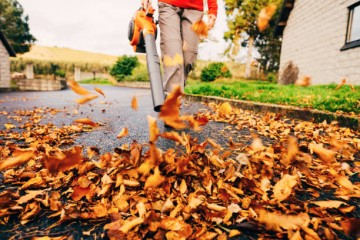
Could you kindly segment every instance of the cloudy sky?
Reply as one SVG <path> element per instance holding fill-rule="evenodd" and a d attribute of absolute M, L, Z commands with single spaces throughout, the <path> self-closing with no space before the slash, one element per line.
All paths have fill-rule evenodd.
<path fill-rule="evenodd" d="M 132 49 L 128 41 L 127 36 L 128 24 L 131 18 L 140 5 L 140 0 L 19 0 L 29 18 L 30 28 L 31 32 L 38 40 L 36 44 L 46 46 L 50 46 L 65 47 L 75 49 L 109 54 L 114 55 L 132 54 Z M 215 39 L 215 42 L 211 41 L 201 44 L 199 54 L 199 58 L 217 60 L 227 45 L 222 38 L 223 33 L 226 29 L 226 24 L 223 0 L 218 0 L 219 8 L 218 19 L 214 28 L 211 32 L 211 39 Z M 157 6 L 157 1 L 155 0 L 152 5 Z"/>

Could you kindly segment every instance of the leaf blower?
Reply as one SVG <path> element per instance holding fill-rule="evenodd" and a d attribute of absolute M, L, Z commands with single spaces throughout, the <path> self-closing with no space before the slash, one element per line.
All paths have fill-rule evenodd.
<path fill-rule="evenodd" d="M 131 20 L 129 26 L 128 36 L 130 43 L 133 47 L 135 52 L 146 53 L 147 67 L 150 81 L 154 111 L 159 112 L 164 102 L 165 97 L 164 94 L 162 79 L 160 68 L 160 60 L 157 51 L 155 42 L 157 34 L 157 30 L 156 23 L 153 16 L 155 11 L 150 5 L 147 10 L 140 8 L 135 14 Z"/>

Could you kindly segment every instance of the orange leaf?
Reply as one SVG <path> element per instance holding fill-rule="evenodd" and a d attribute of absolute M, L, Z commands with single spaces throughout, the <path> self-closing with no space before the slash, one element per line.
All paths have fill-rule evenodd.
<path fill-rule="evenodd" d="M 49 172 L 53 174 L 58 172 L 61 171 L 65 171 L 70 169 L 76 166 L 81 163 L 82 163 L 83 159 L 82 152 L 82 147 L 78 146 L 73 147 L 73 148 L 63 151 L 62 152 L 59 148 L 58 150 L 53 152 L 46 155 L 45 160 L 45 165 Z"/>
<path fill-rule="evenodd" d="M 131 104 L 132 109 L 136 111 L 138 110 L 138 103 L 137 98 L 135 95 L 132 99 Z"/>
<path fill-rule="evenodd" d="M 119 137 L 119 139 L 124 137 L 128 135 L 129 131 L 128 133 L 128 128 L 123 128 L 117 136 L 118 139 Z"/>
<path fill-rule="evenodd" d="M 86 125 L 94 126 L 94 127 L 98 126 L 98 124 L 87 118 L 80 118 L 82 119 L 78 119 L 73 122 L 80 123 Z"/>
<path fill-rule="evenodd" d="M 360 219 L 356 218 L 352 218 L 341 221 L 341 225 L 344 231 L 347 235 L 351 235 L 356 237 L 359 238 L 360 236 L 360 227 L 359 229 L 360 223 Z"/>
<path fill-rule="evenodd" d="M 123 225 L 119 228 L 120 231 L 126 234 L 127 233 L 133 228 L 137 226 L 138 225 L 142 224 L 144 221 L 144 219 L 139 217 L 140 218 L 136 218 L 131 220 L 126 220 Z"/>
<path fill-rule="evenodd" d="M 182 65 L 183 63 L 183 59 L 182 55 L 181 55 L 177 53 L 173 58 L 169 57 L 171 56 L 165 55 L 163 60 L 164 66 L 168 66 L 166 67 L 173 66 Z"/>
<path fill-rule="evenodd" d="M 310 142 L 309 147 L 310 150 L 318 155 L 320 159 L 326 162 L 334 162 L 335 160 L 335 158 L 336 152 L 332 150 L 326 149 L 324 148 L 322 144 L 317 144 L 311 143 Z"/>
<path fill-rule="evenodd" d="M 329 200 L 325 201 L 318 201 L 310 202 L 322 208 L 336 208 L 336 209 L 340 207 L 342 205 L 349 205 L 346 203 L 341 201 L 335 200 Z"/>
<path fill-rule="evenodd" d="M 344 84 L 345 86 L 346 80 L 347 79 L 342 79 L 341 83 L 339 83 L 335 89 L 336 90 L 340 89 Z"/>
<path fill-rule="evenodd" d="M 197 21 L 192 25 L 191 29 L 200 37 L 205 37 L 205 39 L 208 35 L 208 30 L 209 32 L 208 25 L 201 19 Z"/>
<path fill-rule="evenodd" d="M 303 78 L 299 79 L 297 79 L 294 84 L 295 85 L 299 86 L 303 86 L 305 87 L 311 85 L 311 77 L 309 76 L 304 76 Z"/>
<path fill-rule="evenodd" d="M 232 112 L 233 111 L 231 106 L 229 102 L 226 102 L 222 103 L 219 107 L 217 111 L 219 114 L 219 115 L 224 117 L 230 115 Z"/>
<path fill-rule="evenodd" d="M 298 180 L 298 176 L 296 175 L 294 176 L 287 174 L 283 176 L 281 180 L 276 183 L 273 190 L 273 195 L 274 199 L 280 202 L 287 199 L 291 194 L 292 192 L 293 187 L 297 184 Z"/>
<path fill-rule="evenodd" d="M 274 213 L 269 212 L 265 211 L 267 210 L 261 209 L 258 214 L 258 221 L 263 224 L 265 225 L 267 230 L 272 230 L 280 232 L 282 232 L 284 228 L 284 230 L 293 230 L 298 229 L 302 227 L 307 227 L 310 221 L 310 216 L 306 213 L 301 213 L 297 215 L 282 215 Z"/>
<path fill-rule="evenodd" d="M 84 104 L 94 99 L 98 98 L 98 95 L 91 95 L 80 99 L 74 100 L 79 104 Z"/>
<path fill-rule="evenodd" d="M 355 87 L 351 84 L 350 83 L 348 84 L 353 92 L 357 92 L 356 91 Z"/>
<path fill-rule="evenodd" d="M 269 4 L 269 5 L 261 10 L 258 17 L 257 22 L 258 29 L 261 31 L 264 31 L 268 26 L 268 24 L 270 20 L 274 14 L 276 10 L 277 6 L 274 4 Z"/>
<path fill-rule="evenodd" d="M 182 145 L 185 146 L 186 144 L 186 140 L 185 142 L 183 138 L 182 138 L 178 132 L 173 131 L 171 132 L 165 132 L 159 135 L 160 137 L 174 141 L 178 142 Z"/>
<path fill-rule="evenodd" d="M 41 195 L 45 193 L 45 190 L 35 190 L 31 191 L 27 191 L 27 194 L 21 197 L 17 200 L 18 204 L 20 204 L 27 203 L 28 201 L 33 199 L 39 195 Z"/>
<path fill-rule="evenodd" d="M 177 129 L 181 129 L 186 127 L 186 124 L 181 122 L 179 118 L 180 113 L 179 108 L 179 99 L 183 94 L 181 89 L 178 85 L 168 96 L 165 101 L 163 107 L 162 105 L 161 110 L 159 114 L 159 118 L 161 119 L 167 124 Z"/>
<path fill-rule="evenodd" d="M 77 82 L 73 80 L 69 80 L 68 83 L 69 87 L 76 93 L 80 95 L 84 95 L 83 96 L 90 94 L 90 92 L 86 89 L 80 86 Z"/>
<path fill-rule="evenodd" d="M 0 162 L 0 171 L 5 169 L 14 167 L 19 166 L 27 162 L 35 156 L 34 154 L 34 150 L 25 150 L 27 151 L 22 150 L 18 150 L 12 154 L 17 156 L 10 157 Z"/>
<path fill-rule="evenodd" d="M 105 97 L 105 95 L 102 89 L 95 87 L 94 90 L 100 94 Z"/>
<path fill-rule="evenodd" d="M 146 117 L 148 118 L 149 130 L 149 140 L 151 143 L 155 143 L 157 140 L 160 132 L 156 122 L 156 119 L 153 117 L 149 115 Z"/>
<path fill-rule="evenodd" d="M 13 124 L 11 123 L 8 123 L 4 124 L 4 125 L 6 129 L 12 129 L 17 127 Z"/>
<path fill-rule="evenodd" d="M 79 186 L 75 186 L 74 188 L 73 186 L 73 192 L 71 196 L 71 197 L 74 201 L 78 201 L 85 196 L 91 191 L 91 187 L 83 188 Z"/>
<path fill-rule="evenodd" d="M 178 233 L 178 239 L 187 239 L 192 234 L 192 230 L 191 226 L 182 220 L 177 218 L 169 217 L 163 217 L 160 223 L 160 228 L 170 231 L 173 231 Z"/>
<path fill-rule="evenodd" d="M 162 184 L 164 181 L 165 179 L 166 178 L 160 175 L 160 171 L 158 167 L 156 167 L 154 171 L 154 174 L 148 177 L 145 183 L 144 189 L 151 188 L 155 188 Z"/>

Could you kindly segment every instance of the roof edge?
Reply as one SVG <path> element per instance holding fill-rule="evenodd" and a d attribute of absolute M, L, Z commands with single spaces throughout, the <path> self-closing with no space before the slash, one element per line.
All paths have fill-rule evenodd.
<path fill-rule="evenodd" d="M 6 49 L 11 57 L 16 57 L 16 53 L 12 47 L 9 43 L 7 39 L 4 34 L 3 34 L 1 30 L 0 31 L 0 39 L 4 45 Z"/>

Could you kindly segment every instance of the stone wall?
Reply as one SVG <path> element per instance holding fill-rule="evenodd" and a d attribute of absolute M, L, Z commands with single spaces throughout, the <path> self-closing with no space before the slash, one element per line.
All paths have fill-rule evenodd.
<path fill-rule="evenodd" d="M 341 51 L 340 50 L 345 44 L 348 17 L 349 13 L 348 7 L 360 0 L 328 0 L 324 1 L 308 0 L 296 0 L 283 34 L 283 38 L 280 69 L 290 60 L 294 62 L 299 68 L 299 77 L 306 75 L 312 76 L 312 84 L 319 84 L 338 83 L 345 77 L 348 83 L 360 85 L 360 47 Z"/>
<path fill-rule="evenodd" d="M 28 90 L 35 91 L 55 91 L 65 89 L 67 86 L 66 80 L 62 80 L 44 79 L 20 79 L 22 80 L 17 80 L 17 85 L 19 89 L 19 90 L 26 91 L 30 91 Z"/>
<path fill-rule="evenodd" d="M 10 88 L 10 63 L 9 54 L 3 44 L 1 40 L 0 43 L 0 88 Z"/>

